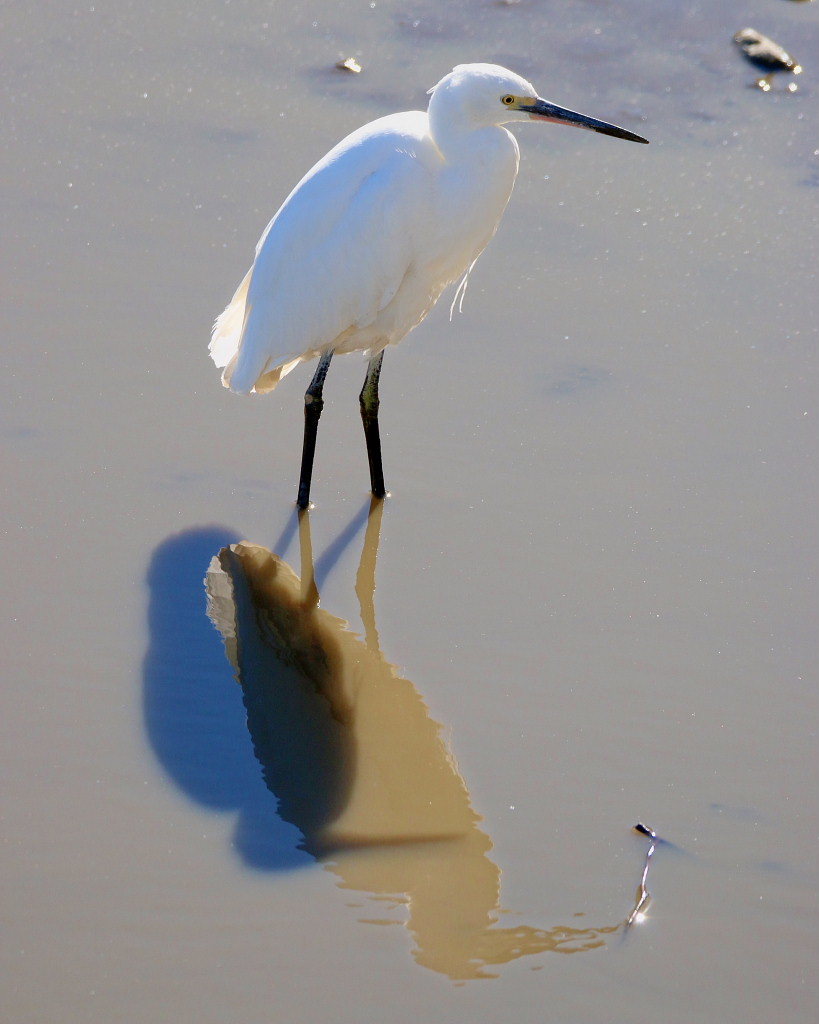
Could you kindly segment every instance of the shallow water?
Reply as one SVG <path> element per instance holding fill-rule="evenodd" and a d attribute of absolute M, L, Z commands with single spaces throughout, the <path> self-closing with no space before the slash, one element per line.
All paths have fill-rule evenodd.
<path fill-rule="evenodd" d="M 567 1021 L 814 1020 L 817 1001 L 817 542 L 817 216 L 816 11 L 808 4 L 539 3 L 200 4 L 186 12 L 148 4 L 3 12 L 3 242 L 7 365 L 0 422 L 3 443 L 6 917 L 4 1017 L 10 1020 Z M 258 726 L 206 610 L 205 571 L 222 549 L 247 539 L 305 576 L 304 537 L 293 511 L 306 372 L 294 373 L 272 397 L 245 401 L 223 391 L 205 352 L 209 326 L 245 270 L 260 230 L 299 175 L 343 133 L 386 111 L 424 104 L 424 91 L 457 61 L 495 59 L 532 78 L 546 97 L 646 134 L 650 148 L 539 124 L 521 128 L 522 174 L 502 227 L 473 273 L 463 312 L 449 323 L 447 301 L 384 362 L 381 415 L 389 499 L 382 515 L 375 587 L 360 585 L 370 502 L 356 400 L 365 365 L 353 356 L 334 362 L 325 395 L 310 521 L 315 581 L 335 629 L 371 653 L 411 716 L 458 809 L 461 838 L 306 852 L 317 826 L 292 810 L 253 747 L 283 721 Z M 730 36 L 746 24 L 771 36 L 804 64 L 797 92 L 761 92 Z M 647 920 L 625 933 L 647 846 L 630 828 L 641 819 L 676 846 L 656 850 Z M 332 70 L 351 54 L 365 67 L 359 76 Z M 400 757 L 388 767 L 393 786 L 408 782 Z"/>

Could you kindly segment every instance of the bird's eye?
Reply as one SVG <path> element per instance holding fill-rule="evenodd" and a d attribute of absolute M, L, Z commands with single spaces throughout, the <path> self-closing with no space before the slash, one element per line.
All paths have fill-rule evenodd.
<path fill-rule="evenodd" d="M 515 98 L 511 95 L 504 95 L 501 99 L 502 103 L 507 106 L 511 106 L 514 102 Z"/>

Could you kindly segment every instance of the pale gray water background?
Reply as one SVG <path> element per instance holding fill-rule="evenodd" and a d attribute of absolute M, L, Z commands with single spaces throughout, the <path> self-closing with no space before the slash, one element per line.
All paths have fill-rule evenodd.
<path fill-rule="evenodd" d="M 197 4 L 6 5 L 2 12 L 3 495 L 4 973 L 3 1019 L 14 1022 L 431 1021 L 815 1021 L 819 1000 L 817 713 L 817 260 L 819 5 L 766 0 L 721 3 L 355 2 L 294 4 L 209 1 Z M 533 926 L 616 924 L 631 907 L 646 844 L 628 831 L 641 818 L 689 854 L 659 849 L 649 881 L 654 900 L 644 925 L 594 952 L 526 957 L 463 987 L 413 962 L 408 931 L 365 924 L 351 894 L 296 848 L 298 833 L 276 820 L 244 727 L 240 693 L 205 611 L 201 577 L 220 545 L 240 537 L 274 548 L 299 569 L 291 518 L 301 441 L 303 370 L 263 400 L 227 394 L 205 352 L 210 324 L 245 271 L 262 228 L 301 173 L 349 129 L 392 110 L 425 105 L 425 91 L 456 62 L 497 60 L 532 78 L 544 96 L 648 135 L 650 148 L 543 124 L 521 127 L 521 178 L 500 231 L 474 271 L 463 313 L 449 324 L 446 301 L 384 364 L 381 411 L 388 487 L 375 596 L 382 647 L 442 722 L 501 871 L 501 904 Z M 356 400 L 365 363 L 350 356 L 332 365 L 319 441 L 312 522 L 323 606 L 358 625 L 354 583 L 361 533 L 320 556 L 347 529 L 360 528 L 368 475 Z M 759 92 L 730 35 L 747 24 L 771 35 L 806 65 L 796 94 Z M 366 69 L 359 77 L 332 71 L 335 60 L 354 53 Z"/>

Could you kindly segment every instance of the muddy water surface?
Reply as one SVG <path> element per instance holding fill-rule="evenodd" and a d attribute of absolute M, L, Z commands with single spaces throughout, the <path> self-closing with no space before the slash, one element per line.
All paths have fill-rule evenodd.
<path fill-rule="evenodd" d="M 6 356 L 0 426 L 3 448 L 5 875 L 4 1018 L 16 1021 L 639 1021 L 814 1020 L 817 1001 L 817 542 L 817 141 L 815 4 L 665 3 L 345 3 L 203 3 L 185 10 L 146 3 L 7 9 L 3 15 L 3 274 Z M 544 96 L 647 135 L 648 148 L 547 125 L 521 126 L 522 174 L 500 232 L 476 267 L 462 313 L 449 323 L 446 302 L 384 362 L 381 414 L 389 500 L 373 525 L 357 403 L 365 363 L 353 356 L 335 362 L 327 383 L 308 534 L 293 514 L 305 371 L 257 401 L 224 393 L 205 352 L 209 326 L 245 270 L 262 227 L 297 178 L 345 132 L 387 111 L 424 105 L 426 89 L 458 61 L 500 61 L 533 79 Z M 796 92 L 777 82 L 764 94 L 731 39 L 746 24 L 774 38 L 804 64 Z M 675 845 L 656 850 L 647 920 L 626 932 L 647 844 L 629 828 L 641 818 Z M 326 677 L 292 653 L 304 631 L 327 665 L 355 665 Z M 359 58 L 360 76 L 332 69 L 346 55 Z M 425 806 L 407 827 L 400 808 Z"/>

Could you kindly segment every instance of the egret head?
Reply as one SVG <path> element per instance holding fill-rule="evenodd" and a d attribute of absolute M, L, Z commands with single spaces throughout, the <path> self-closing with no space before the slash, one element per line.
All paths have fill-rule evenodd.
<path fill-rule="evenodd" d="M 430 116 L 443 117 L 448 121 L 469 128 L 485 127 L 518 121 L 537 120 L 574 126 L 635 142 L 648 143 L 646 139 L 620 127 L 551 103 L 539 97 L 533 85 L 520 76 L 498 65 L 486 64 L 466 64 L 457 66 L 431 90 Z"/>

